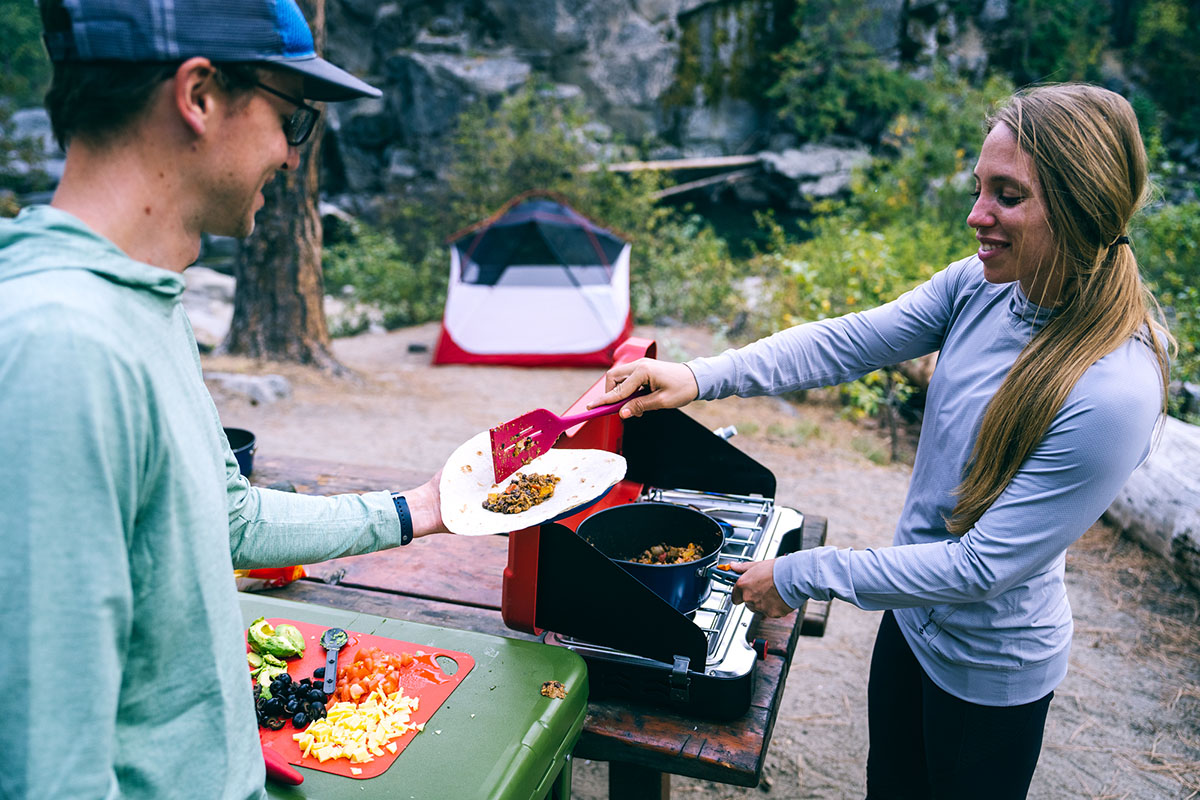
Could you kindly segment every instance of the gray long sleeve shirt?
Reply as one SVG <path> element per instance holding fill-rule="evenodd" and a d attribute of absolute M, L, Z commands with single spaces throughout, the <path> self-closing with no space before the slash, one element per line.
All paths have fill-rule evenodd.
<path fill-rule="evenodd" d="M 0 796 L 39 798 L 257 798 L 263 796 L 265 777 L 245 657 L 244 632 L 233 567 L 286 566 L 399 545 L 400 525 L 388 492 L 315 498 L 254 488 L 241 477 L 202 377 L 195 339 L 179 299 L 185 284 L 177 273 L 133 261 L 68 213 L 35 206 L 0 224 L 0 616 L 0 685 L 7 688 Z"/>
<path fill-rule="evenodd" d="M 1072 390 L 1044 436 L 998 499 L 963 537 L 950 536 L 945 527 L 986 407 L 1024 346 L 1050 315 L 1027 301 L 1017 284 L 987 284 L 977 256 L 955 263 L 895 301 L 867 312 L 796 326 L 738 350 L 690 362 L 703 399 L 771 394 L 850 381 L 880 367 L 941 350 L 929 389 L 911 483 L 891 547 L 857 550 L 824 547 L 783 557 L 775 566 L 775 584 L 784 599 L 795 608 L 807 597 L 823 600 L 835 597 L 869 610 L 892 609 L 908 643 L 931 680 L 948 692 L 968 701 L 995 706 L 1019 705 L 1043 697 L 1065 677 L 1073 622 L 1063 579 L 1065 550 L 1103 514 L 1135 467 L 1147 456 L 1161 405 L 1161 377 L 1151 349 L 1133 338 L 1091 366 Z"/>

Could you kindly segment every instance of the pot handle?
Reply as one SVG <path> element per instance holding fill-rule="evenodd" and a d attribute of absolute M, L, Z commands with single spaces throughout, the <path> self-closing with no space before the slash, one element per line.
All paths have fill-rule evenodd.
<path fill-rule="evenodd" d="M 740 574 L 730 571 L 722 570 L 717 566 L 712 566 L 707 569 L 707 575 L 710 579 L 730 585 L 736 584 Z"/>

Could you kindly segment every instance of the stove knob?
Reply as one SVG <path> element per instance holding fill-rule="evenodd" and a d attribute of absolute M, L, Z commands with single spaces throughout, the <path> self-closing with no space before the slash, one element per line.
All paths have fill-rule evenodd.
<path fill-rule="evenodd" d="M 759 660 L 765 660 L 768 653 L 768 640 L 765 638 L 756 638 L 753 642 L 753 648 Z"/>

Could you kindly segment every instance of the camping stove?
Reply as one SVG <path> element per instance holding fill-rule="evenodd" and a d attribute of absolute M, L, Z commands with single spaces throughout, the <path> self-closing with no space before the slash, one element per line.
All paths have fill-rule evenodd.
<path fill-rule="evenodd" d="M 718 520 L 726 537 L 718 563 L 766 560 L 801 549 L 807 532 L 804 514 L 775 502 L 775 478 L 769 470 L 678 410 L 662 410 L 624 421 L 613 415 L 590 420 L 568 432 L 558 446 L 606 449 L 623 454 L 628 462 L 626 477 L 594 506 L 566 520 L 511 534 L 503 585 L 502 616 L 510 628 L 542 634 L 545 642 L 572 649 L 588 662 L 590 692 L 593 697 L 619 696 L 671 707 L 694 716 L 729 719 L 743 715 L 749 707 L 755 664 L 766 655 L 766 641 L 748 641 L 755 615 L 744 606 L 732 604 L 731 586 L 713 580 L 700 609 L 685 616 L 574 532 L 580 522 L 601 509 L 625 503 L 661 502 L 694 507 Z M 654 353 L 654 342 L 630 338 L 617 351 L 618 362 Z M 577 413 L 604 390 L 599 381 L 567 413 Z"/>
<path fill-rule="evenodd" d="M 709 682 L 718 694 L 726 694 L 711 706 L 715 716 L 738 716 L 746 710 L 741 700 L 748 701 L 749 680 L 757 659 L 766 655 L 766 640 L 748 640 L 754 614 L 743 604 L 732 604 L 732 586 L 714 581 L 701 607 L 687 617 L 704 633 L 707 645 L 704 665 L 687 665 L 688 672 L 703 673 L 702 681 Z M 639 500 L 680 504 L 697 508 L 718 520 L 725 532 L 725 542 L 717 562 L 726 563 L 764 560 L 798 549 L 798 538 L 804 519 L 798 511 L 777 505 L 770 498 L 681 490 L 667 490 L 651 488 Z M 611 693 L 653 701 L 666 694 L 670 705 L 691 706 L 687 676 L 681 675 L 680 665 L 673 660 L 669 672 L 662 662 L 554 632 L 546 632 L 544 641 L 571 649 L 587 660 L 592 691 L 598 696 Z"/>

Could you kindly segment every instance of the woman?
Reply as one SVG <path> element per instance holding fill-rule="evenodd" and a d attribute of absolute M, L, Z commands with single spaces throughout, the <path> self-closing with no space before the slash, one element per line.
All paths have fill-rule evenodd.
<path fill-rule="evenodd" d="M 741 568 L 733 598 L 770 617 L 784 614 L 809 599 L 839 598 L 868 610 L 885 610 L 872 659 L 869 688 L 868 798 L 1024 798 L 1037 762 L 1048 705 L 1067 668 L 1072 622 L 1063 579 L 1065 549 L 1098 519 L 1148 450 L 1165 404 L 1170 336 L 1157 320 L 1157 306 L 1146 292 L 1125 230 L 1146 193 L 1146 157 L 1133 110 L 1121 96 L 1097 87 L 1077 84 L 1037 87 L 1019 92 L 992 116 L 974 173 L 977 198 L 966 222 L 975 230 L 979 250 L 893 302 L 870 311 L 797 326 L 735 351 L 682 364 L 645 360 L 612 368 L 601 404 L 623 398 L 644 384 L 653 390 L 622 408 L 623 417 L 703 399 L 778 393 L 853 380 L 877 368 L 939 350 L 908 495 L 891 547 L 861 551 L 824 547 Z"/>

